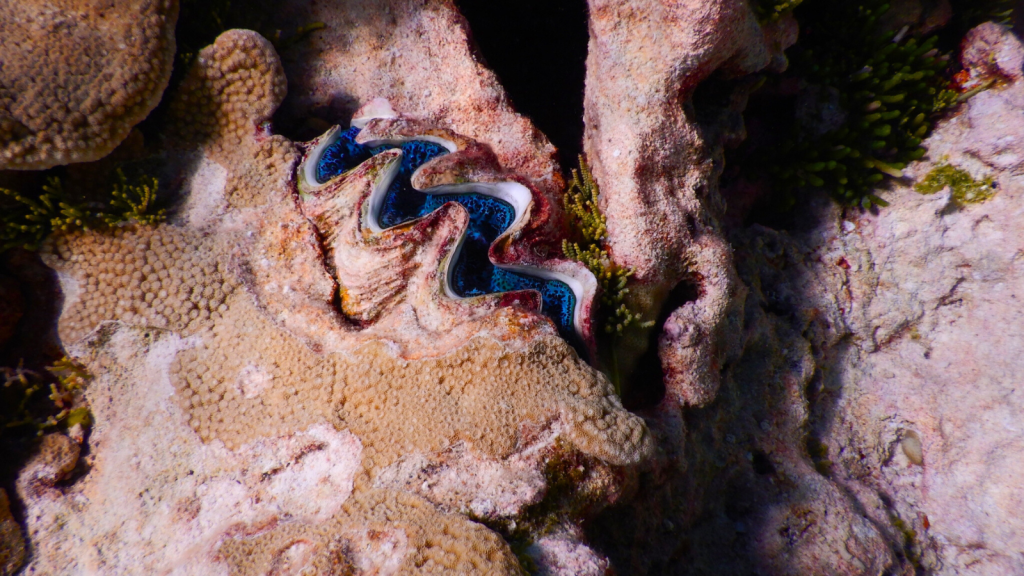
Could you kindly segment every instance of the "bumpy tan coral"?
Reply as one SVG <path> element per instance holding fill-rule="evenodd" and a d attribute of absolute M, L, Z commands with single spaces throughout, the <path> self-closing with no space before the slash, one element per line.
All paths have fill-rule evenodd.
<path fill-rule="evenodd" d="M 376 564 L 374 556 L 386 558 L 385 566 L 404 574 L 523 574 L 518 562 L 502 539 L 482 526 L 460 516 L 439 513 L 428 502 L 407 493 L 372 490 L 349 500 L 334 521 L 317 526 L 298 522 L 284 522 L 253 536 L 241 535 L 222 544 L 220 550 L 222 557 L 232 568 L 232 575 L 300 573 L 297 570 L 313 568 L 320 574 L 338 575 L 360 573 L 363 566 Z"/>
<path fill-rule="evenodd" d="M 191 334 L 220 316 L 226 309 L 225 300 L 239 284 L 233 276 L 225 275 L 225 263 L 218 263 L 203 246 L 203 239 L 174 226 L 118 228 L 111 234 L 81 232 L 55 237 L 44 253 L 50 266 L 61 267 L 63 260 L 78 269 L 77 288 L 65 296 L 71 300 L 59 322 L 59 334 L 65 342 L 77 341 L 102 320 L 116 318 L 132 324 L 170 329 L 185 334 Z"/>
<path fill-rule="evenodd" d="M 326 418 L 353 429 L 365 444 L 368 468 L 385 467 L 402 454 L 417 450 L 434 452 L 461 440 L 490 457 L 505 457 L 515 449 L 519 422 L 564 419 L 569 438 L 583 451 L 620 465 L 638 460 L 651 441 L 640 420 L 625 413 L 608 380 L 582 362 L 565 342 L 552 336 L 536 338 L 523 350 L 508 349 L 489 339 L 479 338 L 444 356 L 410 361 L 400 359 L 383 343 L 371 343 L 344 354 L 320 355 L 260 313 L 250 295 L 235 288 L 240 281 L 229 273 L 225 248 L 171 226 L 120 229 L 111 235 L 85 231 L 55 241 L 44 259 L 80 286 L 59 322 L 59 334 L 70 343 L 109 319 L 135 325 L 159 327 L 197 336 L 197 346 L 180 354 L 172 367 L 173 379 L 194 429 L 206 440 L 221 439 L 230 447 L 261 437 L 285 434 Z M 510 308 L 497 312 L 512 317 L 523 313 Z"/>
<path fill-rule="evenodd" d="M 174 31 L 178 10 L 177 0 L 46 1 L 21 0 L 0 3 L 0 54 L 4 55 L 0 72 L 0 169 L 42 169 L 69 163 L 96 160 L 112 151 L 157 104 L 169 80 L 175 51 Z"/>
<path fill-rule="evenodd" d="M 229 30 L 218 37 L 214 44 L 203 49 L 171 103 L 175 142 L 181 147 L 204 146 L 212 158 L 227 166 L 246 161 L 253 170 L 231 172 L 229 178 L 227 195 L 232 204 L 238 206 L 251 206 L 265 203 L 264 190 L 281 189 L 281 179 L 286 178 L 299 155 L 291 142 L 279 135 L 269 135 L 267 123 L 287 92 L 287 84 L 279 59 L 270 42 L 255 32 L 244 30 Z"/>
<path fill-rule="evenodd" d="M 649 437 L 640 420 L 624 412 L 608 381 L 583 363 L 563 340 L 552 337 L 537 338 L 525 350 L 508 350 L 492 340 L 479 337 L 444 357 L 415 360 L 398 359 L 384 342 L 372 342 L 345 354 L 318 355 L 285 331 L 275 326 L 258 312 L 248 296 L 241 293 L 229 299 L 227 313 L 210 331 L 199 334 L 202 344 L 181 353 L 172 366 L 172 381 L 179 390 L 183 407 L 191 413 L 190 424 L 205 440 L 220 439 L 231 447 L 262 437 L 289 433 L 325 418 L 350 429 L 363 440 L 365 464 L 371 471 L 385 468 L 405 453 L 439 451 L 461 441 L 487 456 L 505 458 L 516 449 L 520 422 L 543 423 L 563 416 L 567 435 L 580 450 L 620 465 L 636 461 L 648 450 Z"/>

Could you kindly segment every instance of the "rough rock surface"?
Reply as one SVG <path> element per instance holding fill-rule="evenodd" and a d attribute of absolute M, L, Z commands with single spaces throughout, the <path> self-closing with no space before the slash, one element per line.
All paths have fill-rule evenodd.
<path fill-rule="evenodd" d="M 702 130 L 692 105 L 687 104 L 698 84 L 717 71 L 726 75 L 748 74 L 770 67 L 785 67 L 782 51 L 795 41 L 795 23 L 786 17 L 762 29 L 746 0 L 620 3 L 595 0 L 590 2 L 590 42 L 587 63 L 584 149 L 601 192 L 601 208 L 608 221 L 608 240 L 617 263 L 633 268 L 635 282 L 628 297 L 635 309 L 646 311 L 645 320 L 654 320 L 669 294 L 684 278 L 694 284 L 699 297 L 674 311 L 658 343 L 670 397 L 681 403 L 702 405 L 713 399 L 717 388 L 717 371 L 725 352 L 720 345 L 728 308 L 737 301 L 737 285 L 728 246 L 716 224 L 721 211 L 716 185 L 722 164 L 714 162 L 721 145 Z M 627 369 L 647 344 L 644 336 L 626 340 L 622 357 Z"/>
<path fill-rule="evenodd" d="M 83 2 L 28 0 L 0 4 L 0 51 L 4 56 L 4 65 L 0 69 L 0 169 L 38 170 L 75 162 L 96 160 L 111 152 L 129 134 L 131 128 L 155 109 L 169 80 L 174 59 L 175 45 L 174 33 L 178 10 L 177 0 L 88 0 Z"/>
<path fill-rule="evenodd" d="M 964 60 L 973 75 L 993 74 L 993 66 L 1004 81 L 968 100 L 926 140 L 929 156 L 908 168 L 906 179 L 883 193 L 892 205 L 875 213 L 840 209 L 823 197 L 810 200 L 795 214 L 796 228 L 777 230 L 758 225 L 730 231 L 739 278 L 748 289 L 741 330 L 731 335 L 743 352 L 723 368 L 720 397 L 707 407 L 678 414 L 663 404 L 648 417 L 664 451 L 641 481 L 637 500 L 600 518 L 589 532 L 598 549 L 609 553 L 616 568 L 635 574 L 921 574 L 1015 574 L 1024 571 L 1019 552 L 1024 494 L 1019 479 L 1024 463 L 1024 437 L 1017 423 L 1024 399 L 1017 383 L 1021 371 L 1024 275 L 1024 180 L 1021 168 L 1024 82 L 1020 81 L 1021 43 L 1003 27 L 987 24 L 969 34 Z M 995 195 L 985 203 L 960 205 L 948 190 L 930 196 L 917 193 L 912 184 L 943 161 L 996 183 Z"/>
<path fill-rule="evenodd" d="M 14 575 L 23 564 L 25 559 L 25 544 L 19 525 L 12 515 L 9 506 L 9 501 L 5 491 L 0 488 L 0 575 L 7 576 Z"/>

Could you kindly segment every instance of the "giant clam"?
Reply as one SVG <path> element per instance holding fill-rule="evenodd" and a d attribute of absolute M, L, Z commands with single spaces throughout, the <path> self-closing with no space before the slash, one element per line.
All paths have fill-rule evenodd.
<path fill-rule="evenodd" d="M 309 144 L 297 174 L 301 208 L 317 227 L 332 276 L 339 282 L 341 307 L 346 316 L 365 326 L 372 323 L 402 298 L 419 246 L 440 229 L 452 229 L 439 262 L 422 264 L 438 267 L 434 305 L 461 309 L 460 317 L 472 317 L 480 305 L 514 305 L 545 314 L 554 323 L 559 335 L 585 354 L 593 346 L 590 318 L 596 284 L 590 272 L 573 261 L 543 258 L 557 233 L 549 201 L 518 176 L 503 171 L 489 148 L 450 131 L 394 113 L 385 100 L 375 101 L 358 111 L 349 129 L 336 126 Z"/>

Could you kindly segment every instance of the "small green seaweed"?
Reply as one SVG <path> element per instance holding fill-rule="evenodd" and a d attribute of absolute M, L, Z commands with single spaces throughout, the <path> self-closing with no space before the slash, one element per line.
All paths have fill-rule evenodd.
<path fill-rule="evenodd" d="M 595 276 L 601 289 L 599 317 L 605 334 L 620 335 L 631 326 L 648 326 L 654 324 L 641 322 L 639 314 L 629 309 L 624 300 L 629 291 L 627 284 L 633 273 L 632 269 L 620 266 L 614 262 L 606 244 L 606 220 L 598 205 L 599 189 L 583 156 L 579 156 L 580 168 L 572 170 L 572 179 L 564 197 L 565 209 L 569 215 L 577 236 L 583 241 L 579 242 L 563 240 L 562 251 L 567 258 L 583 263 Z"/>
<path fill-rule="evenodd" d="M 803 0 L 753 0 L 753 8 L 759 19 L 763 22 L 776 21 L 784 15 L 791 12 L 795 8 L 803 2 Z"/>
<path fill-rule="evenodd" d="M 828 477 L 832 474 L 833 463 L 829 458 L 829 451 L 828 446 L 819 439 L 813 436 L 807 436 L 806 443 L 807 450 L 816 470 L 823 476 Z"/>
<path fill-rule="evenodd" d="M 45 182 L 40 193 L 34 195 L 24 194 L 5 188 L 0 188 L 0 193 L 11 200 L 13 205 L 6 209 L 0 217 L 0 253 L 17 245 L 34 251 L 50 232 L 55 229 L 68 229 L 74 227 L 86 227 L 95 218 L 85 206 L 79 203 L 74 203 L 65 193 L 61 182 L 58 178 L 50 176 Z"/>
<path fill-rule="evenodd" d="M 919 539 L 916 530 L 899 516 L 895 510 L 890 510 L 889 514 L 891 523 L 899 532 L 902 537 L 903 550 L 914 567 L 921 567 L 921 552 Z"/>
<path fill-rule="evenodd" d="M 3 430 L 25 427 L 41 435 L 47 430 L 61 425 L 68 427 L 78 424 L 85 426 L 91 423 L 90 409 L 83 404 L 80 392 L 92 377 L 82 365 L 65 356 L 45 369 L 49 377 L 31 370 L 25 369 L 20 361 L 17 367 L 0 367 L 0 375 L 3 379 L 3 391 L 9 402 L 5 402 L 6 409 L 0 411 L 0 434 Z M 50 394 L 44 398 L 36 394 L 49 387 Z"/>
<path fill-rule="evenodd" d="M 915 190 L 922 194 L 934 194 L 948 187 L 950 188 L 953 202 L 958 205 L 980 203 L 988 200 L 994 196 L 995 192 L 994 182 L 992 178 L 988 177 L 980 181 L 975 179 L 966 171 L 944 162 L 935 167 L 919 182 L 915 186 Z"/>
<path fill-rule="evenodd" d="M 790 75 L 799 79 L 805 99 L 791 135 L 766 160 L 778 189 L 790 195 L 789 205 L 795 201 L 791 191 L 806 186 L 825 187 L 843 204 L 867 207 L 888 204 L 873 191 L 888 178 L 901 178 L 907 164 L 924 156 L 926 150 L 920 145 L 930 132 L 938 114 L 959 102 L 959 96 L 947 88 L 948 57 L 937 51 L 938 36 L 916 38 L 905 28 L 898 31 L 880 31 L 878 21 L 889 9 L 889 4 L 881 0 L 857 2 L 820 2 L 806 2 L 796 13 L 801 22 L 802 37 L 791 59 Z"/>
<path fill-rule="evenodd" d="M 116 172 L 117 178 L 112 195 L 111 205 L 112 211 L 104 215 L 104 220 L 108 226 L 112 226 L 120 223 L 133 221 L 141 224 L 152 225 L 157 224 L 165 219 L 165 210 L 161 209 L 152 211 L 152 206 L 156 199 L 156 194 L 158 187 L 158 181 L 154 177 L 143 175 L 135 183 L 130 183 L 120 168 Z"/>
<path fill-rule="evenodd" d="M 109 205 L 72 196 L 65 192 L 62 181 L 57 176 L 49 176 L 37 194 L 27 194 L 0 187 L 0 197 L 7 197 L 11 205 L 0 214 L 0 253 L 16 246 L 35 251 L 50 233 L 56 231 L 66 232 L 81 229 L 105 229 L 127 222 L 155 225 L 165 218 L 164 210 L 153 210 L 158 184 L 155 178 L 144 175 L 131 183 L 119 168 L 116 172 L 117 180 L 110 195 Z"/>

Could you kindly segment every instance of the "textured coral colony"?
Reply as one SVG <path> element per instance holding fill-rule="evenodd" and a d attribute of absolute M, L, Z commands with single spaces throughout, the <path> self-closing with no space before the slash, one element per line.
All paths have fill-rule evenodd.
<path fill-rule="evenodd" d="M 0 469 L 0 574 L 601 574 L 960 575 L 984 560 L 988 574 L 1024 572 L 1019 556 L 976 553 L 1018 541 L 991 527 L 958 534 L 920 486 L 943 495 L 938 432 L 886 405 L 869 418 L 880 393 L 844 387 L 843 378 L 893 382 L 899 369 L 862 367 L 907 341 L 906 366 L 941 353 L 939 308 L 973 305 L 960 284 L 989 278 L 1009 286 L 1024 244 L 1006 267 L 991 249 L 980 262 L 949 261 L 957 277 L 899 282 L 886 276 L 911 224 L 886 237 L 886 209 L 954 223 L 978 209 L 967 235 L 943 232 L 942 257 L 983 233 L 1005 248 L 1016 236 L 994 230 L 1023 172 L 1024 123 L 994 121 L 998 110 L 1024 107 L 1024 49 L 1005 25 L 988 23 L 967 34 L 961 64 L 952 64 L 937 30 L 1008 17 L 1000 1 L 969 9 L 943 1 L 851 2 L 833 10 L 822 0 L 580 1 L 588 40 L 581 166 L 563 172 L 554 146 L 512 104 L 479 53 L 457 4 L 446 0 L 228 2 L 224 0 L 0 0 Z M 808 234 L 787 231 L 794 209 L 816 212 Z M 931 302 L 920 287 L 948 283 Z M 902 300 L 880 305 L 888 283 Z M 750 101 L 750 139 L 740 114 Z"/>

